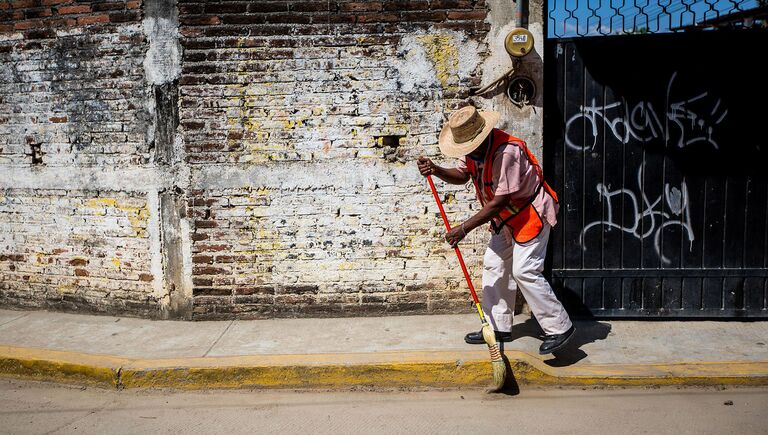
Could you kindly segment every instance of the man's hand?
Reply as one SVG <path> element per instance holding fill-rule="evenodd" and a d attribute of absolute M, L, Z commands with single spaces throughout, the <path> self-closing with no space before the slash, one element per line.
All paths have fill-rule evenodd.
<path fill-rule="evenodd" d="M 466 233 L 461 225 L 452 229 L 445 234 L 445 239 L 452 247 L 456 247 L 461 240 L 466 237 Z"/>
<path fill-rule="evenodd" d="M 471 178 L 468 173 L 459 170 L 455 168 L 447 168 L 441 167 L 433 163 L 428 157 L 420 156 L 417 161 L 417 163 L 420 173 L 425 177 L 431 175 L 433 175 L 450 184 L 455 184 L 459 185 L 464 184 Z"/>
<path fill-rule="evenodd" d="M 421 155 L 418 159 L 417 164 L 421 175 L 425 177 L 434 174 L 436 170 L 436 165 L 428 158 Z"/>

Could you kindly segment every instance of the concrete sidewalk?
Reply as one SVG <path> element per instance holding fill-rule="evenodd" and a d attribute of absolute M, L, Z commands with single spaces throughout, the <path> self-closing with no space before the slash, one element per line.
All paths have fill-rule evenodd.
<path fill-rule="evenodd" d="M 491 379 L 487 347 L 464 344 L 462 335 L 479 327 L 475 315 L 404 316 L 380 318 L 286 319 L 247 321 L 181 322 L 29 311 L 0 310 L 0 375 L 120 387 L 225 388 L 248 387 L 297 388 L 326 388 L 373 387 L 393 388 L 427 386 L 443 387 L 487 385 Z M 768 385 L 768 322 L 577 321 L 577 334 L 568 349 L 553 356 L 538 356 L 539 330 L 534 320 L 518 316 L 513 332 L 517 338 L 504 349 L 516 382 L 555 385 L 630 385 L 711 384 Z"/>

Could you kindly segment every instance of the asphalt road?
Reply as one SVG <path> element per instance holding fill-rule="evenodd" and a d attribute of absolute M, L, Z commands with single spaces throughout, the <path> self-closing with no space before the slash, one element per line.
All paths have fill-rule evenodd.
<path fill-rule="evenodd" d="M 144 433 L 222 433 L 339 434 L 396 433 L 485 434 L 501 433 L 550 434 L 554 433 L 623 434 L 647 433 L 652 434 L 768 434 L 768 388 L 692 389 L 525 389 L 517 396 L 489 395 L 480 391 L 314 392 L 277 391 L 217 391 L 195 392 L 153 391 L 117 391 L 71 387 L 2 379 L 0 383 L 0 433 L 97 433 L 101 434 Z"/>

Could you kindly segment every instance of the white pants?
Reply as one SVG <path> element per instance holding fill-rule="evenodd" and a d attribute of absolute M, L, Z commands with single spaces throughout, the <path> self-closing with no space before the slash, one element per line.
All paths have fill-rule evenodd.
<path fill-rule="evenodd" d="M 495 331 L 508 332 L 512 327 L 517 288 L 519 287 L 537 321 L 547 335 L 564 333 L 573 325 L 563 306 L 556 297 L 551 287 L 542 274 L 550 230 L 550 226 L 545 224 L 540 234 L 528 243 L 522 244 L 507 241 L 502 234 L 492 236 L 484 256 L 483 289 L 482 307 L 485 315 Z"/>

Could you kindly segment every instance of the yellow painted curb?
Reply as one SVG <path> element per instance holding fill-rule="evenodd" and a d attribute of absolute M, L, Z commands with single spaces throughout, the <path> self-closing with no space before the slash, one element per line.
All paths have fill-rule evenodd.
<path fill-rule="evenodd" d="M 14 378 L 47 381 L 114 388 L 118 386 L 119 372 L 122 362 L 119 358 L 115 358 L 42 349 L 34 349 L 5 346 L 0 346 L 0 375 Z"/>
<path fill-rule="evenodd" d="M 164 359 L 137 359 L 59 351 L 0 346 L 0 376 L 119 388 L 227 389 L 232 388 L 339 388 L 362 387 L 385 388 L 420 387 L 480 387 L 490 384 L 491 367 L 486 351 L 421 351 L 348 354 L 274 355 Z M 617 364 L 552 367 L 541 360 L 524 352 L 512 351 L 505 353 L 510 363 L 510 382 L 533 385 L 572 386 L 753 385 L 768 385 L 768 362 L 719 362 L 660 364 Z"/>

